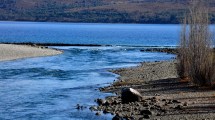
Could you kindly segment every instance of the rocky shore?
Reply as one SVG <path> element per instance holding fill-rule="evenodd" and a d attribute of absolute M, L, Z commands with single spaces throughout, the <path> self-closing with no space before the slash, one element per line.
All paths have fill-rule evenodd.
<path fill-rule="evenodd" d="M 190 84 L 188 80 L 179 78 L 176 70 L 177 64 L 175 60 L 171 61 L 167 61 L 147 63 L 142 63 L 139 66 L 130 68 L 124 68 L 110 71 L 116 74 L 119 74 L 120 76 L 113 84 L 109 86 L 104 88 L 99 88 L 103 92 L 108 92 L 115 93 L 115 96 L 111 96 L 104 99 L 97 99 L 98 106 L 94 106 L 90 107 L 91 110 L 96 112 L 96 115 L 100 115 L 101 112 L 105 113 L 110 113 L 114 115 L 113 120 L 120 120 L 124 119 L 133 120 L 140 120 L 144 119 L 161 120 L 211 120 L 215 119 L 215 90 L 208 88 L 202 88 L 196 87 Z M 123 95 L 124 89 L 131 89 L 131 88 L 138 91 L 142 95 L 141 99 L 137 99 L 136 101 L 125 103 L 124 104 L 123 99 L 127 99 Z"/>

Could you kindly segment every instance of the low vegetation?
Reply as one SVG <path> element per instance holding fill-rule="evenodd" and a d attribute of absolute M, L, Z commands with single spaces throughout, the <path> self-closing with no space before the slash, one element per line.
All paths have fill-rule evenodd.
<path fill-rule="evenodd" d="M 183 18 L 184 13 L 188 11 L 187 6 L 189 0 L 112 0 L 111 2 L 108 0 L 53 0 L 49 1 L 45 0 L 37 0 L 35 1 L 31 0 L 25 1 L 27 0 L 0 0 L 0 20 L 30 21 L 54 21 L 59 22 L 57 21 L 70 22 L 88 22 L 111 23 L 164 23 L 168 24 L 173 23 L 179 23 Z M 210 0 L 210 18 L 211 22 L 215 22 L 215 0 Z"/>

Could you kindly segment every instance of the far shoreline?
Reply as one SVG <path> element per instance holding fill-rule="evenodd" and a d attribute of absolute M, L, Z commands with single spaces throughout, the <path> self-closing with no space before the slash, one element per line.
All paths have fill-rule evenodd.
<path fill-rule="evenodd" d="M 150 23 L 140 23 L 136 22 L 138 23 L 132 22 L 80 22 L 76 21 L 78 22 L 66 21 L 38 21 L 22 20 L 0 20 L 0 22 L 20 22 L 35 23 L 57 23 L 61 24 L 66 23 L 71 24 L 69 23 L 74 24 L 123 24 L 121 25 L 125 24 L 138 25 L 138 24 L 149 25 L 180 25 L 183 23 L 152 23 L 154 22 Z"/>

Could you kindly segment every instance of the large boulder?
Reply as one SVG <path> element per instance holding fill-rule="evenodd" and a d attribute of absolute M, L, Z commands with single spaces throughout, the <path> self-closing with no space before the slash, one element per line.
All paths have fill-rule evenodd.
<path fill-rule="evenodd" d="M 121 94 L 122 103 L 128 103 L 132 102 L 141 101 L 142 99 L 142 95 L 136 90 L 132 88 L 123 88 Z"/>

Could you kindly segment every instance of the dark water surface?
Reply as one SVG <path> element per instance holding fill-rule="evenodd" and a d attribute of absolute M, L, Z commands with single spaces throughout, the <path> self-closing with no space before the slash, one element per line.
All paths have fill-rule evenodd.
<path fill-rule="evenodd" d="M 175 56 L 170 54 L 160 53 L 156 53 L 140 52 L 140 47 L 124 47 L 117 46 L 113 47 L 54 47 L 56 48 L 64 50 L 64 53 L 56 56 L 22 59 L 11 61 L 0 62 L 0 119 L 3 120 L 7 119 L 14 120 L 48 120 L 98 120 L 111 119 L 112 115 L 103 115 L 98 117 L 87 108 L 82 111 L 75 109 L 77 104 L 88 106 L 97 104 L 93 101 L 97 98 L 103 98 L 111 94 L 99 92 L 98 88 L 109 85 L 118 76 L 111 73 L 107 72 L 108 69 L 115 68 L 135 66 L 144 61 L 167 60 Z M 2 22 L 0 25 L 0 41 L 3 42 L 59 42 L 76 44 L 77 43 L 94 44 L 129 45 L 175 45 L 176 41 L 171 39 L 177 38 L 176 32 L 178 27 L 174 25 L 167 25 L 167 28 L 161 25 L 155 26 L 157 25 L 125 25 L 117 24 L 116 26 L 113 24 L 89 24 L 71 24 L 63 23 L 59 24 L 53 23 L 32 23 Z M 157 27 L 163 29 L 153 31 Z M 115 30 L 120 30 L 120 32 L 116 32 Z M 144 31 L 151 34 L 145 34 Z M 162 36 L 164 37 L 155 37 L 157 36 Z M 160 30 L 160 35 L 158 34 Z"/>

